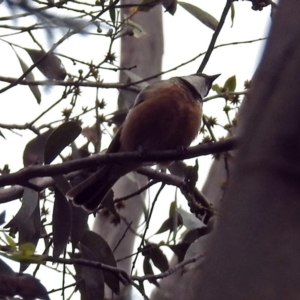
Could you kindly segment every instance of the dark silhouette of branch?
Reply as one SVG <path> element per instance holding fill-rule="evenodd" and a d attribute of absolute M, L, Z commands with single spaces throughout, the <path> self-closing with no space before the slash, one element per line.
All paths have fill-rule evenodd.
<path fill-rule="evenodd" d="M 226 4 L 223 11 L 222 15 L 216 30 L 213 35 L 209 46 L 204 58 L 203 59 L 199 68 L 197 71 L 197 73 L 202 73 L 212 53 L 212 52 L 215 48 L 215 44 L 221 30 L 223 26 L 227 15 L 229 11 L 232 4 L 233 0 L 227 0 Z"/>
<path fill-rule="evenodd" d="M 53 165 L 40 166 L 34 165 L 11 174 L 3 175 L 0 178 L 0 186 L 19 184 L 23 185 L 25 181 L 33 178 L 59 175 L 63 174 L 67 174 L 74 171 L 95 167 L 96 165 L 117 163 L 121 163 L 125 161 L 131 161 L 156 162 L 174 160 L 181 160 L 200 156 L 229 151 L 235 149 L 237 146 L 237 139 L 233 138 L 214 143 L 200 144 L 196 146 L 183 150 L 153 151 L 145 153 L 135 152 L 128 152 L 109 154 L 100 154 L 78 160 L 71 161 Z"/>
<path fill-rule="evenodd" d="M 187 265 L 195 262 L 200 259 L 204 255 L 199 254 L 189 259 L 185 260 L 171 268 L 165 272 L 155 275 L 136 276 L 132 275 L 132 276 L 127 273 L 122 269 L 115 267 L 99 262 L 83 259 L 74 258 L 70 259 L 62 258 L 56 258 L 49 256 L 45 257 L 44 260 L 45 261 L 64 264 L 67 265 L 73 265 L 75 264 L 90 267 L 98 268 L 105 271 L 115 274 L 124 284 L 131 284 L 133 280 L 141 282 L 151 279 L 160 279 L 168 276 Z"/>

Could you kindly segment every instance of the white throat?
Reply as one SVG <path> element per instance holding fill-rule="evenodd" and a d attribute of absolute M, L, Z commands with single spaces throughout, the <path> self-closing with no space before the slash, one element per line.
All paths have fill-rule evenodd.
<path fill-rule="evenodd" d="M 206 77 L 205 79 L 204 77 L 197 75 L 192 75 L 188 76 L 183 76 L 182 78 L 190 83 L 198 92 L 201 96 L 203 98 L 207 95 L 209 87 L 207 83 Z"/>

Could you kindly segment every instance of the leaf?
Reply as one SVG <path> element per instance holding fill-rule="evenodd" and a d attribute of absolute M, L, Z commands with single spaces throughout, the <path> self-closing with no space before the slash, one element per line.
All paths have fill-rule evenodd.
<path fill-rule="evenodd" d="M 179 1 L 178 4 L 179 4 L 187 11 L 196 18 L 202 23 L 214 31 L 216 30 L 218 25 L 218 21 L 212 16 L 206 12 L 200 9 L 200 8 L 189 3 Z"/>
<path fill-rule="evenodd" d="M 128 19 L 126 23 L 126 26 L 129 31 L 130 29 L 130 33 L 132 33 L 135 38 L 140 38 L 146 35 L 146 33 L 142 26 L 136 23 L 129 19 Z"/>
<path fill-rule="evenodd" d="M 71 205 L 72 220 L 71 233 L 71 242 L 74 250 L 74 248 L 75 248 L 82 237 L 84 233 L 88 228 L 87 222 L 89 215 L 89 213 L 80 207 L 76 207 L 75 205 Z M 85 177 L 81 175 L 79 175 L 72 179 L 71 182 L 72 186 L 75 186 L 85 179 Z M 81 159 L 81 156 L 77 157 Z"/>
<path fill-rule="evenodd" d="M 218 93 L 216 94 L 220 94 L 222 92 L 222 88 L 217 84 L 215 84 L 212 86 L 212 90 L 216 92 Z"/>
<path fill-rule="evenodd" d="M 144 258 L 143 266 L 143 270 L 145 275 L 154 275 L 154 274 L 150 261 L 151 260 L 147 257 Z M 156 279 L 148 279 L 149 282 L 157 286 L 159 286 L 159 285 Z"/>
<path fill-rule="evenodd" d="M 175 228 L 174 229 L 175 225 L 177 225 L 176 228 L 180 227 L 182 224 L 182 220 L 179 214 L 177 214 L 177 222 L 174 222 L 174 216 L 169 217 L 169 218 L 164 221 L 159 229 L 156 233 L 157 234 L 159 234 L 168 231 L 173 232 Z"/>
<path fill-rule="evenodd" d="M 227 79 L 224 85 L 224 88 L 229 91 L 234 92 L 236 88 L 236 77 L 235 75 Z"/>
<path fill-rule="evenodd" d="M 234 4 L 232 3 L 230 8 L 231 14 L 231 22 L 232 22 L 231 26 L 232 28 L 234 23 L 235 11 Z"/>
<path fill-rule="evenodd" d="M 7 265 L 1 258 L 0 261 L 0 276 L 7 275 L 11 275 L 15 274 L 14 272 L 9 265 Z"/>
<path fill-rule="evenodd" d="M 53 129 L 51 129 L 47 131 L 36 137 L 29 142 L 27 144 L 24 150 L 23 155 L 23 161 L 24 167 L 37 164 L 43 164 L 44 162 L 44 148 L 47 140 L 50 134 L 52 133 Z"/>
<path fill-rule="evenodd" d="M 50 53 L 40 62 L 37 65 L 37 67 L 43 75 L 49 79 L 56 80 L 64 80 L 67 74 L 65 69 L 61 61 L 57 56 L 52 53 Z M 46 52 L 43 50 L 36 50 L 32 49 L 24 48 L 32 59 L 33 63 L 37 63 L 40 59 L 46 55 Z"/>
<path fill-rule="evenodd" d="M 75 280 L 76 278 L 76 289 L 79 290 L 79 291 L 81 295 L 80 299 L 83 300 L 87 300 L 89 299 L 88 288 L 89 284 L 86 285 L 85 280 L 85 279 L 89 280 L 89 274 L 86 274 L 86 271 L 82 268 L 86 268 L 83 266 L 78 264 L 74 264 L 74 268 L 76 273 Z M 73 258 L 77 259 L 81 259 L 83 258 L 82 253 L 69 253 L 70 257 Z M 100 284 L 104 283 L 102 271 L 100 270 L 101 272 L 99 277 L 101 282 Z M 98 277 L 98 274 L 93 273 L 95 274 L 90 274 L 92 275 L 91 280 L 96 280 L 94 279 Z M 85 246 L 81 246 L 81 252 L 82 250 L 84 251 L 82 247 L 84 247 Z M 90 254 L 89 259 L 92 258 Z M 87 252 L 88 256 L 89 252 Z M 90 271 L 93 272 L 93 270 Z"/>
<path fill-rule="evenodd" d="M 169 217 L 171 217 L 175 214 L 173 213 L 176 213 L 176 203 L 177 205 L 176 201 L 172 201 L 170 204 L 169 211 Z"/>
<path fill-rule="evenodd" d="M 81 208 L 82 207 L 77 207 L 73 205 L 71 205 L 72 220 L 71 233 L 71 241 L 73 248 L 75 248 L 82 237 L 84 233 L 88 228 L 87 222 L 89 215 L 89 213 Z"/>
<path fill-rule="evenodd" d="M 6 139 L 4 135 L 0 129 L 0 136 L 5 139 Z"/>
<path fill-rule="evenodd" d="M 168 12 L 172 15 L 174 15 L 176 11 L 177 5 L 177 0 L 163 0 L 161 1 L 163 6 L 166 10 Z"/>
<path fill-rule="evenodd" d="M 153 247 L 150 252 L 150 256 L 149 256 L 151 259 L 156 268 L 157 268 L 162 272 L 168 271 L 169 267 L 168 261 L 165 255 L 161 249 L 157 247 Z"/>
<path fill-rule="evenodd" d="M 19 249 L 22 254 L 26 256 L 33 256 L 35 251 L 35 245 L 31 243 L 24 243 L 19 245 Z"/>
<path fill-rule="evenodd" d="M 48 138 L 45 145 L 44 154 L 44 160 L 45 164 L 49 164 L 60 154 L 62 150 L 77 138 L 81 131 L 81 129 L 80 125 L 76 122 L 71 121 L 62 124 L 54 130 Z"/>
<path fill-rule="evenodd" d="M 10 235 L 5 234 L 5 237 L 8 244 L 11 248 L 16 248 L 16 244 L 12 237 L 8 236 Z"/>
<path fill-rule="evenodd" d="M 18 227 L 20 227 L 24 225 L 31 216 L 35 210 L 39 201 L 38 192 L 35 191 L 29 188 L 24 188 L 23 196 L 22 199 L 22 203 L 21 207 L 17 213 L 9 223 L 5 225 L 5 228 Z M 29 181 L 34 183 L 37 179 L 33 179 Z"/>
<path fill-rule="evenodd" d="M 54 245 L 53 254 L 53 258 L 58 258 L 63 251 L 64 251 L 69 239 L 71 228 L 72 220 L 70 204 L 64 195 L 56 188 L 55 191 L 55 199 L 53 211 L 53 247 Z"/>
<path fill-rule="evenodd" d="M 38 104 L 40 104 L 41 100 L 41 94 L 38 87 L 39 86 L 29 85 L 29 87 L 31 91 L 35 97 L 37 101 Z M 12 48 L 16 55 L 18 59 L 23 72 L 24 74 L 29 69 L 25 62 L 21 59 L 13 47 Z M 31 71 L 30 73 L 25 76 L 27 77 L 25 77 L 27 81 L 33 81 L 35 80 L 34 76 Z"/>
<path fill-rule="evenodd" d="M 38 202 L 34 211 L 28 220 L 19 227 L 19 244 L 31 243 L 35 246 L 36 246 L 40 236 L 41 226 L 41 225 L 39 203 L 40 202 Z M 41 258 L 42 257 L 27 257 L 27 260 L 31 262 L 36 261 L 40 262 Z M 27 263 L 21 263 L 20 267 L 20 271 L 23 272 L 30 265 Z M 23 261 L 26 260 L 26 257 L 24 257 Z"/>
<path fill-rule="evenodd" d="M 125 72 L 126 74 L 131 80 L 132 81 L 130 82 L 144 81 L 139 83 L 136 85 L 139 87 L 142 89 L 143 89 L 149 86 L 149 83 L 145 81 L 142 80 L 144 79 L 143 78 L 133 72 L 129 70 L 123 70 L 124 74 Z"/>
<path fill-rule="evenodd" d="M 207 225 L 206 227 L 198 228 L 187 231 L 182 240 L 182 243 L 186 243 L 190 244 L 192 243 L 200 237 L 205 235 L 209 233 L 209 228 Z"/>
<path fill-rule="evenodd" d="M 19 274 L 15 277 L 17 280 L 16 288 L 17 294 L 19 294 L 24 299 L 37 299 L 35 298 L 46 300 L 50 300 L 46 288 L 41 284 L 39 280 L 32 276 L 28 274 Z"/>
<path fill-rule="evenodd" d="M 112 123 L 118 126 L 119 127 L 124 121 L 127 115 L 128 111 L 128 109 L 121 109 L 123 110 L 118 110 L 110 114 L 110 117 L 106 119 L 109 123 L 110 124 Z M 130 100 L 128 101 L 128 99 L 125 94 L 122 93 L 122 89 L 119 94 L 118 102 L 121 103 L 129 102 L 133 105 L 135 99 L 137 94 L 135 93 L 133 97 L 129 99 L 133 99 L 132 101 Z M 124 106 L 121 104 L 120 104 L 120 105 Z"/>
<path fill-rule="evenodd" d="M 207 226 L 202 222 L 202 221 L 197 218 L 192 214 L 187 212 L 180 208 L 177 208 L 177 212 L 181 215 L 183 223 L 183 224 L 186 228 L 190 230 L 203 227 Z"/>
<path fill-rule="evenodd" d="M 60 191 L 64 196 L 72 187 L 64 175 L 56 175 L 51 177 L 53 178 L 55 187 L 60 190 Z"/>
<path fill-rule="evenodd" d="M 115 24 L 116 14 L 115 6 L 114 5 L 109 9 L 109 13 L 112 23 Z M 114 1 L 112 0 L 110 0 L 109 5 L 112 5 Z"/>
<path fill-rule="evenodd" d="M 0 226 L 4 224 L 5 223 L 6 211 L 5 210 L 1 212 L 0 215 Z"/>
<path fill-rule="evenodd" d="M 105 240 L 99 235 L 94 232 L 90 231 L 86 231 L 83 236 L 80 242 L 84 246 L 92 253 L 96 261 L 115 267 L 117 266 L 114 256 L 109 246 Z M 104 279 L 105 282 L 109 287 L 115 294 L 119 294 L 120 289 L 119 285 L 119 281 L 115 275 L 109 272 L 103 271 Z"/>
<path fill-rule="evenodd" d="M 176 245 L 167 245 L 174 253 L 177 256 L 178 260 L 179 263 L 183 261 L 185 256 L 186 252 L 190 245 L 190 243 L 180 243 Z"/>
<path fill-rule="evenodd" d="M 83 289 L 80 289 L 84 291 L 84 295 L 83 295 L 85 300 L 93 300 L 95 299 L 104 300 L 104 280 L 103 271 L 100 269 L 95 268 L 91 267 L 81 266 L 79 270 L 79 275 L 81 275 L 85 285 Z M 93 252 L 88 248 L 83 245 L 81 245 L 80 249 L 81 247 L 82 258 L 89 260 L 95 261 L 96 259 Z"/>
<path fill-rule="evenodd" d="M 197 158 L 194 166 L 187 166 L 185 170 L 185 178 L 184 178 L 188 188 L 190 191 L 194 191 L 195 186 L 198 180 L 198 172 L 199 168 L 198 161 Z"/>

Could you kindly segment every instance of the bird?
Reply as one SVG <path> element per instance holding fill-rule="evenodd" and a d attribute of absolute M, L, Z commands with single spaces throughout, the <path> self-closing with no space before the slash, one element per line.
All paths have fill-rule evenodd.
<path fill-rule="evenodd" d="M 106 153 L 114 153 L 144 150 L 148 151 L 155 150 L 161 151 L 188 147 L 198 134 L 200 129 L 202 116 L 202 105 L 203 99 L 208 93 L 212 86 L 213 81 L 221 74 L 211 76 L 200 73 L 187 76 L 176 77 L 152 83 L 140 92 L 137 96 L 133 106 L 129 111 L 123 123 L 117 132 L 107 150 Z M 88 211 L 95 212 L 99 207 L 102 201 L 119 178 L 140 167 L 144 164 L 139 161 L 132 161 L 119 164 L 108 164 L 101 167 L 92 175 L 71 189 L 67 193 L 67 197 L 73 200 L 74 205 L 81 206 Z M 163 162 L 162 165 L 167 165 L 172 162 Z"/>

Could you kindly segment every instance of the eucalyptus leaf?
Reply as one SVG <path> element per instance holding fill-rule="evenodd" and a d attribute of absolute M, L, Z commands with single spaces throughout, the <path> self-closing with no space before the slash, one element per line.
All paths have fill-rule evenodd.
<path fill-rule="evenodd" d="M 38 86 L 33 85 L 29 85 L 29 87 L 31 91 L 36 99 L 38 104 L 40 104 L 41 100 L 41 94 L 39 90 Z M 29 68 L 27 65 L 21 58 L 13 48 L 13 50 L 15 53 L 19 61 L 21 68 L 23 72 L 23 73 L 27 72 Z M 33 76 L 32 72 L 29 72 L 25 77 L 27 81 L 35 81 L 34 74 Z"/>
<path fill-rule="evenodd" d="M 181 215 L 183 223 L 183 224 L 186 228 L 190 230 L 198 228 L 205 227 L 206 225 L 194 215 L 183 210 L 184 209 L 178 208 L 177 207 L 177 212 Z"/>
<path fill-rule="evenodd" d="M 32 59 L 33 63 L 37 63 L 38 61 L 37 67 L 43 75 L 49 79 L 60 80 L 64 80 L 66 76 L 66 71 L 61 61 L 55 54 L 51 53 L 48 54 L 43 50 L 36 50 L 32 49 L 24 48 Z M 47 56 L 42 60 L 41 59 L 47 54 Z"/>
<path fill-rule="evenodd" d="M 214 31 L 216 30 L 218 25 L 218 21 L 212 16 L 208 13 L 204 11 L 198 7 L 193 5 L 189 3 L 179 1 L 178 4 L 180 5 L 187 11 L 196 18 L 202 23 Z"/>

